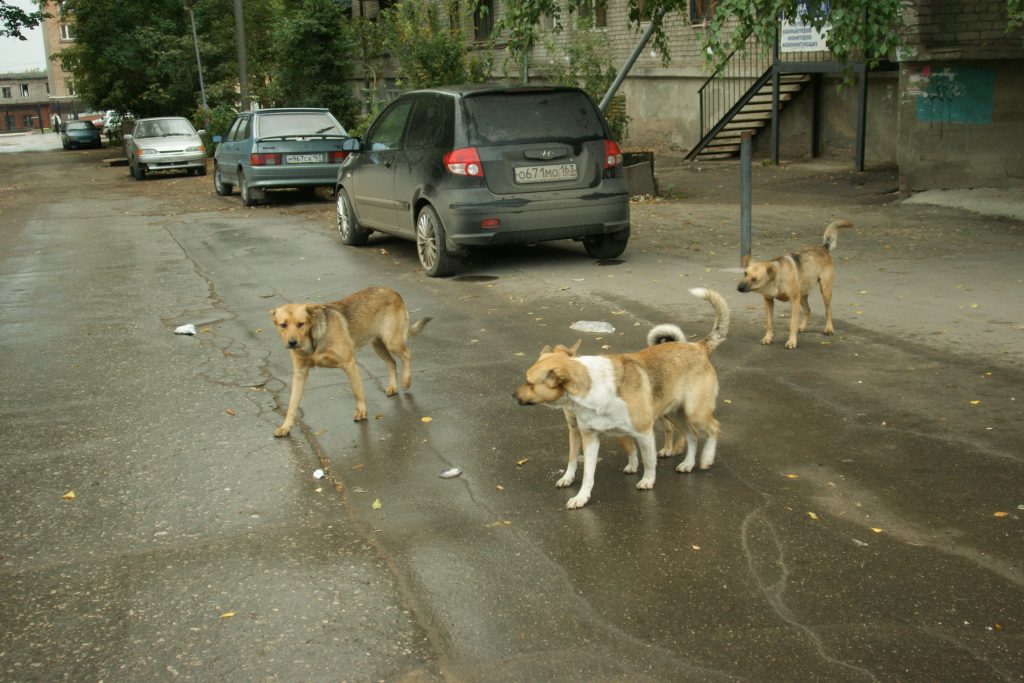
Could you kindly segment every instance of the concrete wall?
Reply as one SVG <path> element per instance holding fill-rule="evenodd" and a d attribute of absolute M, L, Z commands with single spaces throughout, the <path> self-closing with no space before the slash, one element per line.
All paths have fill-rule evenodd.
<path fill-rule="evenodd" d="M 900 72 L 899 133 L 898 141 L 901 191 L 908 192 L 926 189 L 1020 186 L 1024 181 L 1024 60 L 991 60 L 904 62 Z"/>

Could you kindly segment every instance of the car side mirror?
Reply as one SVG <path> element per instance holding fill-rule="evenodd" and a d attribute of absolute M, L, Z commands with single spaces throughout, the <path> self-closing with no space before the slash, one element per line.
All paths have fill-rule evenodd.
<path fill-rule="evenodd" d="M 360 138 L 351 137 L 345 139 L 342 144 L 342 150 L 348 152 L 360 152 L 364 149 Z"/>
<path fill-rule="evenodd" d="M 213 142 L 219 144 L 223 141 L 223 137 L 220 135 L 214 135 L 212 139 Z"/>
<path fill-rule="evenodd" d="M 204 137 L 207 133 L 208 132 L 204 129 L 200 129 L 197 131 L 197 135 L 201 137 Z"/>
<path fill-rule="evenodd" d="M 130 141 L 133 139 L 133 135 L 129 134 L 125 134 L 124 136 L 123 134 L 123 140 L 126 142 Z"/>

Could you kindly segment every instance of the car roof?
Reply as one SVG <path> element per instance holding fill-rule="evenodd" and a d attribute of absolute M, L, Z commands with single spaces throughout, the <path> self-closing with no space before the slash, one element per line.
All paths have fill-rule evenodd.
<path fill-rule="evenodd" d="M 265 114 L 269 113 L 273 114 L 280 113 L 330 113 L 328 108 L 300 107 L 294 107 L 292 108 L 266 108 L 255 110 L 248 112 L 241 112 L 242 114 L 246 113 L 255 114 Z"/>
<path fill-rule="evenodd" d="M 159 117 L 151 117 L 139 119 L 136 120 L 136 123 L 146 122 L 151 121 L 174 120 L 183 120 L 188 121 L 187 117 L 177 116 L 163 116 Z"/>
<path fill-rule="evenodd" d="M 452 86 L 442 86 L 412 91 L 402 94 L 412 94 L 428 92 L 448 94 L 465 97 L 489 94 L 513 94 L 537 92 L 555 92 L 559 91 L 572 92 L 583 92 L 580 88 L 569 86 L 548 85 L 528 86 L 503 86 L 491 84 L 464 84 Z"/>

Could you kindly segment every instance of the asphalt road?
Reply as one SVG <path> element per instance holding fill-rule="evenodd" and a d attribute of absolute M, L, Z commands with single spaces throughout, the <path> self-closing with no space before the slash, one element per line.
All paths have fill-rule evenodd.
<path fill-rule="evenodd" d="M 685 176 L 681 200 L 634 205 L 634 239 L 620 264 L 597 265 L 572 243 L 477 254 L 453 280 L 431 280 L 418 271 L 413 244 L 377 237 L 361 250 L 337 242 L 330 198 L 285 193 L 263 208 L 242 209 L 238 197 L 216 198 L 209 178 L 166 176 L 139 182 L 99 163 L 103 152 L 5 154 L 0 175 L 0 266 L 4 392 L 0 396 L 0 679 L 14 681 L 690 681 L 721 680 L 1012 681 L 1024 678 L 1024 505 L 1022 452 L 1021 224 L 954 210 L 903 206 L 884 190 L 892 179 L 882 171 L 834 188 L 836 175 L 766 176 L 755 249 L 768 252 L 815 241 L 831 217 L 850 217 L 858 227 L 840 237 L 835 338 L 821 336 L 820 300 L 812 296 L 812 327 L 795 351 L 761 346 L 761 302 L 736 291 L 735 206 L 729 169 Z M 696 338 L 711 328 L 710 308 L 685 292 L 697 283 L 717 287 L 733 307 L 733 331 L 716 353 L 723 432 L 713 470 L 683 476 L 662 459 L 654 491 L 638 491 L 613 440 L 603 444 L 592 501 L 582 510 L 563 509 L 575 489 L 555 489 L 567 448 L 560 412 L 517 405 L 510 394 L 543 344 L 583 339 L 584 354 L 636 349 L 653 323 L 674 322 Z M 412 390 L 385 398 L 386 368 L 369 349 L 359 355 L 371 419 L 352 423 L 353 400 L 341 371 L 312 372 L 300 421 L 287 440 L 272 437 L 288 398 L 289 359 L 267 315 L 279 303 L 331 300 L 373 283 L 398 288 L 414 317 L 435 318 L 413 342 Z M 611 321 L 613 334 L 579 334 L 568 328 L 576 320 Z M 197 325 L 196 338 L 172 334 L 184 322 Z M 464 470 L 455 480 L 437 476 L 452 465 Z"/>

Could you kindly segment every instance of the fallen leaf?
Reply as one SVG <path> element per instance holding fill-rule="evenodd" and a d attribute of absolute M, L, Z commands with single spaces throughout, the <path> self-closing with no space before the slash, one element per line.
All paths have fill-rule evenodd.
<path fill-rule="evenodd" d="M 797 479 L 798 477 L 798 475 L 794 474 L 785 474 L 786 478 L 793 479 Z"/>
<path fill-rule="evenodd" d="M 807 515 L 813 520 L 818 520 L 818 516 L 813 512 L 807 512 Z"/>
<path fill-rule="evenodd" d="M 514 356 L 519 357 L 525 356 L 525 353 L 521 352 L 517 352 L 513 354 Z"/>
<path fill-rule="evenodd" d="M 382 508 L 382 504 L 379 498 L 375 499 L 371 506 L 373 510 L 379 510 Z"/>
<path fill-rule="evenodd" d="M 732 401 L 729 399 L 725 399 L 722 401 L 726 404 L 732 404 Z"/>
<path fill-rule="evenodd" d="M 71 500 L 75 499 L 75 492 L 72 490 L 64 494 L 62 497 L 63 500 Z"/>
<path fill-rule="evenodd" d="M 384 418 L 384 415 L 382 414 L 377 414 L 379 415 L 375 415 L 374 418 L 376 420 L 380 420 Z"/>
<path fill-rule="evenodd" d="M 224 411 L 229 415 L 233 416 L 235 415 L 235 411 L 231 408 L 228 408 Z"/>
<path fill-rule="evenodd" d="M 219 618 L 222 619 L 228 619 L 234 617 L 236 614 L 236 612 L 230 611 L 229 612 L 225 612 L 220 615 Z"/>
<path fill-rule="evenodd" d="M 264 331 L 263 328 L 256 328 L 255 331 L 256 334 L 260 334 Z"/>
<path fill-rule="evenodd" d="M 382 255 L 389 255 L 389 251 L 388 250 L 381 248 L 383 249 L 379 249 L 379 253 Z"/>
<path fill-rule="evenodd" d="M 357 470 L 361 469 L 365 467 L 365 463 L 357 463 L 359 464 L 354 464 L 350 469 Z"/>
<path fill-rule="evenodd" d="M 979 400 L 971 400 L 970 403 L 972 405 L 977 405 L 981 404 L 981 401 Z"/>
<path fill-rule="evenodd" d="M 996 517 L 999 518 L 1004 518 L 1010 515 L 1008 514 L 1010 513 L 1003 511 L 998 511 L 992 514 Z"/>
<path fill-rule="evenodd" d="M 976 303 L 972 303 L 971 306 L 971 308 L 977 308 L 980 306 Z"/>
<path fill-rule="evenodd" d="M 526 464 L 529 460 L 529 458 L 523 458 L 521 459 L 516 461 L 516 465 L 521 467 L 522 466 Z"/>
<path fill-rule="evenodd" d="M 883 529 L 881 528 L 876 527 L 872 527 L 871 530 L 875 533 L 882 533 Z"/>
<path fill-rule="evenodd" d="M 496 485 L 496 490 L 500 491 L 504 491 L 504 487 L 501 485 Z"/>
<path fill-rule="evenodd" d="M 421 418 L 421 422 L 426 423 L 432 422 L 432 418 L 427 416 L 425 416 Z"/>
<path fill-rule="evenodd" d="M 204 327 L 206 328 L 201 328 L 200 331 L 202 333 L 212 333 L 212 329 L 208 327 Z"/>
<path fill-rule="evenodd" d="M 691 545 L 691 548 L 696 551 L 702 550 L 700 549 L 702 548 L 698 545 Z"/>

